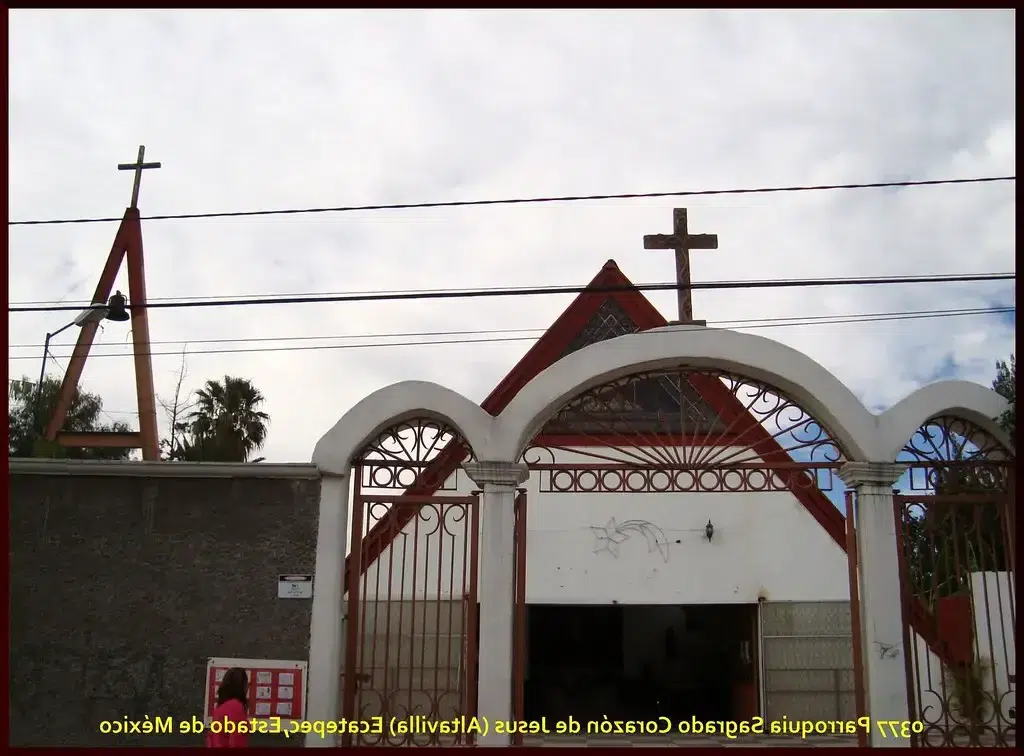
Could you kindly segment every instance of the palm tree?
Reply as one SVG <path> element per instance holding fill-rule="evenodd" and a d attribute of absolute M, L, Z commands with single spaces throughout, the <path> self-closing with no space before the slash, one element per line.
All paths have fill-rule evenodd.
<path fill-rule="evenodd" d="M 266 399 L 249 380 L 225 375 L 222 381 L 208 380 L 203 389 L 197 390 L 195 407 L 187 419 L 187 427 L 191 440 L 186 443 L 192 456 L 196 455 L 206 461 L 249 461 L 250 456 L 265 444 L 270 416 L 259 409 Z"/>

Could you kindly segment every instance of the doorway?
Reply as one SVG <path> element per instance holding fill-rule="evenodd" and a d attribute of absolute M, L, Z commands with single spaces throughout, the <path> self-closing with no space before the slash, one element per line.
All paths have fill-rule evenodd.
<path fill-rule="evenodd" d="M 528 605 L 527 610 L 527 654 L 525 674 L 524 713 L 528 720 L 563 720 L 570 716 L 582 722 L 601 719 L 637 720 L 666 715 L 672 719 L 731 720 L 748 719 L 758 714 L 757 604 L 724 605 Z"/>

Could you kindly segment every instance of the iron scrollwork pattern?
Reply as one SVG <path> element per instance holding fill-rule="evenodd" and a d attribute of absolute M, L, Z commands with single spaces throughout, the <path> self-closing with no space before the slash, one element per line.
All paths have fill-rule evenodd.
<path fill-rule="evenodd" d="M 1013 453 L 990 434 L 969 421 L 953 416 L 939 416 L 929 420 L 917 430 L 902 450 L 900 459 L 909 463 L 909 482 L 911 491 L 920 492 L 940 491 L 966 493 L 1003 492 L 1008 491 Z"/>
<path fill-rule="evenodd" d="M 958 417 L 938 416 L 923 424 L 904 447 L 900 458 L 909 463 L 909 495 L 896 497 L 904 605 L 915 631 L 907 627 L 908 689 L 924 732 L 917 736 L 917 745 L 926 747 L 967 746 L 1015 746 L 1015 684 L 1010 680 L 1015 671 L 1015 558 L 1011 508 L 1013 504 L 1013 451 L 976 425 Z"/>
<path fill-rule="evenodd" d="M 452 491 L 457 487 L 459 470 L 458 463 L 472 458 L 472 450 L 460 433 L 443 422 L 428 418 L 415 418 L 395 424 L 382 432 L 362 450 L 357 463 L 360 469 L 360 479 L 362 487 L 369 490 L 408 490 L 418 485 L 423 485 L 425 476 L 431 468 L 440 468 L 443 456 L 455 456 L 452 474 L 438 484 L 437 491 Z"/>
<path fill-rule="evenodd" d="M 521 459 L 541 474 L 541 492 L 642 492 L 785 491 L 798 488 L 833 490 L 835 473 L 847 456 L 824 426 L 779 390 L 756 381 L 715 370 L 679 368 L 631 375 L 585 391 L 563 406 L 545 425 Z M 575 461 L 564 461 L 565 452 L 572 454 Z"/>

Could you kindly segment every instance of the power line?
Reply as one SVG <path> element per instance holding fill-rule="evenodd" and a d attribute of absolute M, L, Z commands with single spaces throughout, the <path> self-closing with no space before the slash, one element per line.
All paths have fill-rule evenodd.
<path fill-rule="evenodd" d="M 469 336 L 544 333 L 548 328 L 524 328 L 370 333 L 355 334 L 303 335 L 173 340 L 153 340 L 150 345 L 228 344 L 307 341 L 433 337 L 446 336 Z M 765 318 L 734 319 L 727 321 L 711 321 L 715 326 L 742 327 L 746 324 L 768 324 L 801 321 L 794 324 L 811 324 L 836 318 L 870 318 L 892 316 L 942 315 L 950 313 L 979 314 L 1001 311 L 1006 308 L 1012 310 L 1013 306 L 1008 305 L 982 308 L 904 311 L 895 312 L 801 316 L 789 316 Z M 124 347 L 127 343 L 116 341 L 93 342 L 93 347 Z M 9 349 L 42 349 L 44 344 L 12 344 Z"/>
<path fill-rule="evenodd" d="M 849 316 L 811 316 L 800 319 L 794 318 L 781 318 L 774 321 L 763 319 L 756 321 L 721 321 L 708 323 L 720 327 L 728 327 L 734 323 L 752 323 L 740 326 L 746 329 L 769 328 L 910 320 L 977 315 L 1007 314 L 1015 311 L 1015 306 L 1000 307 L 891 313 L 879 313 Z M 259 353 L 310 351 L 421 346 L 457 345 L 527 341 L 536 341 L 539 336 L 515 336 L 475 339 L 463 339 L 352 344 L 335 344 L 304 346 L 264 347 L 237 349 L 218 349 L 187 351 L 187 355 Z M 149 356 L 182 356 L 181 351 L 153 351 Z M 97 357 L 131 357 L 132 353 L 101 353 L 90 356 Z M 31 355 L 21 356 L 9 356 L 9 361 L 17 360 L 38 359 Z"/>
<path fill-rule="evenodd" d="M 429 289 L 390 289 L 314 292 L 236 294 L 228 297 L 217 295 L 162 297 L 151 297 L 146 300 L 150 303 L 169 302 L 221 302 L 228 298 L 233 299 L 255 300 L 307 298 L 325 299 L 332 302 L 334 297 L 347 297 L 355 295 L 428 294 L 444 293 L 454 290 L 443 288 L 431 288 Z M 18 307 L 38 305 L 61 305 L 68 309 L 88 308 L 93 303 L 88 300 L 61 300 L 38 300 L 9 302 L 9 307 Z M 540 290 L 558 293 L 559 286 L 498 286 L 496 287 L 474 287 L 473 291 L 482 292 L 516 292 L 531 293 Z M 704 288 L 713 288 L 719 284 L 737 285 L 745 282 L 727 281 L 712 281 L 690 286 Z M 959 275 L 981 277 L 992 275 L 1013 277 L 1013 272 L 988 274 L 956 274 Z M 766 279 L 761 282 L 776 282 L 789 281 L 793 279 Z M 640 284 L 639 287 L 644 288 L 672 284 Z M 888 280 L 901 278 L 898 276 L 876 277 Z M 839 280 L 859 280 L 857 279 L 821 279 L 826 281 Z M 596 289 L 600 291 L 613 291 L 613 289 Z"/>
<path fill-rule="evenodd" d="M 491 289 L 454 289 L 425 292 L 370 292 L 324 296 L 309 295 L 280 297 L 223 299 L 203 301 L 148 301 L 142 307 L 149 309 L 333 303 L 350 302 L 483 298 L 567 294 L 645 291 L 674 291 L 682 288 L 678 282 L 666 283 L 592 287 L 588 286 L 561 286 Z M 976 282 L 1015 279 L 1015 273 L 975 274 L 872 277 L 868 278 L 784 279 L 750 281 L 695 282 L 689 285 L 692 290 L 783 288 L 888 285 L 893 284 Z M 32 312 L 80 311 L 80 305 L 57 305 L 9 307 L 9 313 Z M 140 305 L 131 305 L 132 310 Z"/>
<path fill-rule="evenodd" d="M 782 193 L 880 188 L 893 188 L 1015 181 L 1015 175 L 971 178 L 838 184 L 704 190 L 586 195 L 550 196 L 500 199 L 326 207 L 173 214 L 146 216 L 143 220 L 172 220 L 328 213 L 441 208 L 477 206 L 641 199 L 673 197 Z M 9 221 L 9 226 L 29 226 L 71 224 L 112 223 L 121 221 L 122 217 L 96 217 L 17 221 Z"/>

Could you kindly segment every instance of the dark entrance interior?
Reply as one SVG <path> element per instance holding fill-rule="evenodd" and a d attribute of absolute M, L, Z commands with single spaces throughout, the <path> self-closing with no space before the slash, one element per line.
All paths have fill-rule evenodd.
<path fill-rule="evenodd" d="M 571 716 L 581 721 L 601 719 L 644 719 L 663 715 L 675 719 L 687 718 L 736 720 L 758 715 L 757 604 L 732 605 L 650 606 L 604 605 L 600 606 L 534 605 L 527 606 L 527 656 L 525 690 L 525 717 L 531 721 L 543 716 L 557 720 Z"/>

